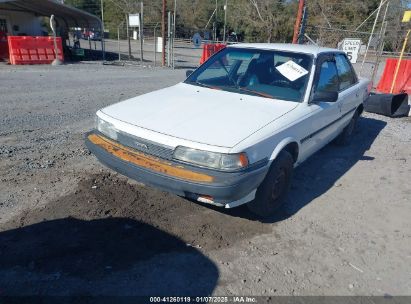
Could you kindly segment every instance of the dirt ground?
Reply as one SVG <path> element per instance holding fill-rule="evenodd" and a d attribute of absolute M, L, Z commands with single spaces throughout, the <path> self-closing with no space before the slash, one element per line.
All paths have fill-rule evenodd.
<path fill-rule="evenodd" d="M 297 168 L 286 206 L 274 217 L 261 222 L 252 217 L 244 207 L 228 210 L 201 205 L 142 185 L 127 179 L 102 166 L 85 148 L 83 134 L 93 127 L 94 113 L 101 107 L 144 93 L 174 84 L 184 79 L 185 70 L 174 70 L 108 66 L 90 63 L 51 67 L 28 66 L 20 67 L 0 66 L 0 295 L 296 295 L 411 295 L 411 118 L 391 119 L 366 113 L 360 120 L 353 143 L 346 147 L 328 146 Z"/>

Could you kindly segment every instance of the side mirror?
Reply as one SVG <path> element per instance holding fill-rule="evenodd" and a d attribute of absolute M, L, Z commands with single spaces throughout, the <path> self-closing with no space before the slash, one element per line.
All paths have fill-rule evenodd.
<path fill-rule="evenodd" d="M 312 101 L 313 103 L 320 102 L 335 102 L 338 100 L 339 94 L 338 92 L 326 92 L 322 91 L 324 92 L 315 92 Z"/>
<path fill-rule="evenodd" d="M 187 70 L 186 72 L 186 76 L 187 78 L 195 71 L 191 70 Z"/>

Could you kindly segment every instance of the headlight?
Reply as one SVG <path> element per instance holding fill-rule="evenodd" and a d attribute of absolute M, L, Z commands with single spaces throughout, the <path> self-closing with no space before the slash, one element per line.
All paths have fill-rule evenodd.
<path fill-rule="evenodd" d="M 110 139 L 117 140 L 117 138 L 118 130 L 110 123 L 101 119 L 99 116 L 96 116 L 96 129 L 103 134 L 110 138 Z"/>
<path fill-rule="evenodd" d="M 248 166 L 248 159 L 245 153 L 231 154 L 226 154 L 211 152 L 200 150 L 180 146 L 175 149 L 174 154 L 174 159 L 201 166 L 223 170 L 235 170 L 243 168 Z"/>

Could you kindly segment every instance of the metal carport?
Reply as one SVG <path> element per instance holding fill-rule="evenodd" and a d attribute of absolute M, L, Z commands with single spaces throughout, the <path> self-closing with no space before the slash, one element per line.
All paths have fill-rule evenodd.
<path fill-rule="evenodd" d="M 53 0 L 0 0 L 0 11 L 2 10 L 33 13 L 37 16 L 49 17 L 53 14 L 60 26 L 68 28 L 77 27 L 92 29 L 100 29 L 102 34 L 102 41 L 103 59 L 104 57 L 104 29 L 101 20 L 96 16 L 78 9 Z"/>

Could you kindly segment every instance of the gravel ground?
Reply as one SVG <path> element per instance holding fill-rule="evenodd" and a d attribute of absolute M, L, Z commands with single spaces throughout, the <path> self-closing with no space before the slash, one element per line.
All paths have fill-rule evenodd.
<path fill-rule="evenodd" d="M 148 295 L 193 294 L 202 295 L 411 295 L 411 183 L 411 118 L 391 119 L 366 113 L 360 120 L 353 143 L 347 147 L 327 146 L 297 169 L 286 207 L 274 217 L 262 222 L 255 219 L 242 207 L 228 211 L 202 205 L 135 183 L 103 167 L 86 149 L 83 142 L 84 133 L 92 128 L 94 113 L 99 108 L 134 96 L 177 83 L 184 78 L 184 70 L 146 69 L 135 67 L 117 67 L 91 63 L 52 67 L 46 66 L 0 67 L 0 295 Z"/>

